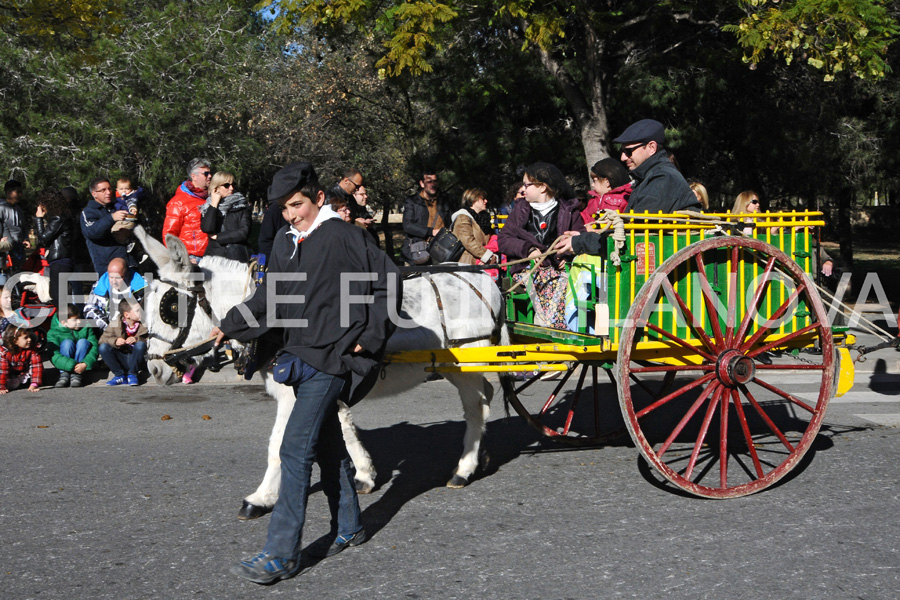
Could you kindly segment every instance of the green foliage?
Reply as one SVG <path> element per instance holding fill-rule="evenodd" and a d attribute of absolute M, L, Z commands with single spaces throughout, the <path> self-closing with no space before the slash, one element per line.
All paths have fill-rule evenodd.
<path fill-rule="evenodd" d="M 105 35 L 115 35 L 121 31 L 121 20 L 123 16 L 123 0 L 7 0 L 0 3 L 0 29 L 10 34 L 21 36 L 25 42 L 45 48 L 68 47 L 76 47 L 85 52 L 93 41 Z M 94 58 L 88 54 L 86 58 Z"/>
<path fill-rule="evenodd" d="M 838 73 L 845 71 L 862 78 L 882 78 L 890 69 L 885 60 L 887 49 L 900 33 L 900 28 L 887 9 L 883 0 L 797 0 L 781 2 L 777 0 L 739 0 L 745 6 L 747 14 L 738 24 L 725 26 L 725 30 L 734 34 L 744 51 L 743 60 L 755 67 L 769 52 L 784 59 L 788 65 L 796 58 L 823 72 L 825 81 L 831 81 Z"/>

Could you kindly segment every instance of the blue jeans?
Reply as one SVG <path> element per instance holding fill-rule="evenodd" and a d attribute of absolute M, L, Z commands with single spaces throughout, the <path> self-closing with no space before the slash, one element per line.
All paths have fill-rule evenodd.
<path fill-rule="evenodd" d="M 130 351 L 124 351 L 109 344 L 104 343 L 99 346 L 99 352 L 108 368 L 113 372 L 115 376 L 134 375 L 138 375 L 143 363 L 147 347 L 146 342 L 138 342 L 132 347 L 122 346 Z"/>
<path fill-rule="evenodd" d="M 85 358 L 90 350 L 92 345 L 88 339 L 81 339 L 76 342 L 72 340 L 63 340 L 60 344 L 60 354 L 66 357 L 74 359 L 76 364 L 83 363 Z"/>
<path fill-rule="evenodd" d="M 321 472 L 322 487 L 329 503 L 332 533 L 349 537 L 361 530 L 360 511 L 354 480 L 354 470 L 346 450 L 338 417 L 337 401 L 349 386 L 349 376 L 334 376 L 318 371 L 314 376 L 297 387 L 297 399 L 287 423 L 280 452 L 281 462 L 281 490 L 271 516 L 265 550 L 273 556 L 291 560 L 299 559 L 313 462 L 318 462 Z"/>

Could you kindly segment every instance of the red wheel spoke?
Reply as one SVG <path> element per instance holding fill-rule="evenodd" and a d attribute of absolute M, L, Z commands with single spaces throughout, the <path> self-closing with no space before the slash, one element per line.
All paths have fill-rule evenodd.
<path fill-rule="evenodd" d="M 740 386 L 740 389 L 769 428 L 780 440 L 790 452 L 794 451 L 793 445 L 788 441 L 786 437 L 775 424 L 746 387 L 747 386 Z"/>
<path fill-rule="evenodd" d="M 634 414 L 637 418 L 641 418 L 646 415 L 675 398 L 710 381 L 715 380 L 716 373 L 709 373 L 687 385 L 669 394 Z"/>
<path fill-rule="evenodd" d="M 815 412 L 814 408 L 810 406 L 802 400 L 758 378 L 754 378 L 755 383 L 768 390 L 795 404 L 811 413 Z"/>
<path fill-rule="evenodd" d="M 587 367 L 586 365 L 582 367 L 577 386 L 576 387 L 573 399 L 568 411 L 565 423 L 563 428 L 562 435 L 568 435 L 575 412 L 579 402 L 580 394 L 587 371 Z"/>
<path fill-rule="evenodd" d="M 709 361 L 715 362 L 715 357 L 707 352 L 701 350 L 695 347 L 683 340 L 649 322 L 644 326 L 690 351 L 699 354 Z"/>
<path fill-rule="evenodd" d="M 705 303 L 716 341 L 719 346 L 724 346 L 724 341 L 718 318 L 718 312 L 713 300 L 715 296 L 712 290 L 705 271 L 705 263 L 701 254 L 696 255 L 696 261 L 698 268 L 698 273 L 701 286 L 702 296 L 704 303 Z"/>
<path fill-rule="evenodd" d="M 675 292 L 668 278 L 663 278 L 663 285 L 666 287 L 667 297 L 671 298 L 674 297 L 689 325 L 707 349 L 711 352 L 716 352 L 717 349 L 714 343 L 705 332 L 702 327 L 702 323 L 699 322 L 687 306 L 681 296 Z"/>
<path fill-rule="evenodd" d="M 723 489 L 727 488 L 728 447 L 728 412 L 729 398 L 731 397 L 730 390 L 722 395 L 720 406 L 720 425 L 719 448 L 720 474 L 720 487 Z"/>
<path fill-rule="evenodd" d="M 684 475 L 687 480 L 690 480 L 692 474 L 704 441 L 706 437 L 711 420 L 714 414 L 717 404 L 720 400 L 724 389 L 720 387 L 716 392 L 708 407 L 693 449 Z"/>
<path fill-rule="evenodd" d="M 763 478 L 763 473 L 760 461 L 754 444 L 752 438 L 747 420 L 743 410 L 742 404 L 738 390 L 732 390 L 731 392 L 737 418 L 741 426 L 746 443 L 752 459 L 757 476 L 757 478 Z"/>
<path fill-rule="evenodd" d="M 807 333 L 812 330 L 821 328 L 820 323 L 813 323 L 761 347 L 757 348 L 751 352 L 746 353 L 748 357 L 752 358 L 775 347 L 783 345 L 790 341 Z"/>
<path fill-rule="evenodd" d="M 716 391 L 721 387 L 717 381 L 706 387 L 687 412 L 682 418 L 670 434 L 657 453 L 660 459 L 697 411 L 711 394 L 712 392 Z M 718 393 L 712 403 L 714 404 L 720 396 Z"/>
<path fill-rule="evenodd" d="M 540 410 L 539 415 L 543 416 L 556 398 L 574 371 L 575 370 L 568 370 L 555 388 L 553 392 Z M 584 377 L 582 375 L 578 388 L 579 390 Z M 538 376 L 534 379 L 537 379 L 541 376 Z"/>
<path fill-rule="evenodd" d="M 805 289 L 805 284 L 801 284 L 776 311 L 768 320 L 771 323 L 780 320 L 787 309 Z M 757 341 L 765 335 L 768 330 L 773 328 L 769 326 L 766 327 L 760 326 L 759 330 L 740 347 L 741 352 L 746 352 L 747 349 L 752 347 Z"/>
<path fill-rule="evenodd" d="M 710 371 L 715 369 L 715 365 L 709 364 L 705 364 L 703 365 L 667 365 L 644 367 L 635 367 L 631 369 L 632 373 L 668 372 L 678 372 L 701 371 Z"/>
<path fill-rule="evenodd" d="M 728 276 L 728 280 L 727 284 L 730 291 L 727 295 L 728 301 L 726 324 L 725 340 L 727 345 L 731 347 L 736 325 L 736 309 L 738 300 L 737 285 L 737 277 L 739 250 L 739 246 L 733 246 L 731 253 L 730 270 Z M 726 398 L 725 404 L 728 404 Z"/>
<path fill-rule="evenodd" d="M 746 311 L 739 329 L 732 341 L 738 343 L 746 334 L 753 317 L 758 311 L 760 302 L 766 289 L 770 283 L 769 279 L 773 270 L 776 257 L 772 256 L 768 260 L 761 276 L 761 283 L 755 291 L 750 303 L 746 308 Z"/>

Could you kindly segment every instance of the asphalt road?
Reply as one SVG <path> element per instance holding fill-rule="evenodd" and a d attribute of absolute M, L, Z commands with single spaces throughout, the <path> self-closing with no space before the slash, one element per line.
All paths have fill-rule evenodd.
<path fill-rule="evenodd" d="M 235 517 L 243 496 L 253 491 L 262 477 L 274 406 L 257 385 L 152 386 L 13 393 L 0 397 L 0 471 L 0 597 L 14 599 L 291 598 L 845 598 L 890 599 L 900 597 L 900 476 L 900 376 L 882 367 L 881 372 L 861 373 L 852 393 L 831 403 L 824 427 L 808 459 L 778 486 L 749 497 L 720 501 L 691 498 L 660 482 L 629 442 L 596 449 L 569 450 L 542 441 L 518 417 L 507 417 L 498 398 L 486 431 L 493 468 L 462 491 L 445 488 L 461 449 L 461 412 L 452 387 L 444 381 L 428 383 L 403 396 L 359 404 L 354 415 L 379 471 L 377 492 L 360 498 L 371 541 L 313 566 L 298 577 L 267 588 L 244 582 L 227 573 L 230 565 L 262 548 L 268 519 L 240 523 Z M 311 543 L 328 530 L 327 506 L 318 486 L 312 495 L 305 539 Z M 799 380 L 785 387 L 798 394 L 811 393 L 810 383 Z"/>

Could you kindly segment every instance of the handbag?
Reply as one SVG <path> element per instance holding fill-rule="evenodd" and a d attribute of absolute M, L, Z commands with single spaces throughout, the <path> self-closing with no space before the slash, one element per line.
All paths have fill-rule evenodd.
<path fill-rule="evenodd" d="M 425 241 L 417 241 L 409 244 L 410 262 L 415 265 L 421 265 L 431 261 L 431 255 L 429 254 L 428 245 Z"/>
<path fill-rule="evenodd" d="M 424 240 L 414 241 L 409 243 L 409 253 L 410 263 L 414 265 L 421 265 L 426 264 L 432 260 L 432 257 L 429 251 L 430 244 Z M 436 214 L 427 228 L 432 229 L 437 218 Z"/>
<path fill-rule="evenodd" d="M 434 263 L 457 262 L 464 252 L 464 246 L 457 236 L 445 228 L 442 228 L 437 235 L 432 238 L 428 248 L 429 253 Z"/>
<path fill-rule="evenodd" d="M 301 384 L 311 378 L 317 371 L 301 359 L 285 351 L 277 357 L 272 372 L 273 380 L 284 385 L 293 386 Z"/>

